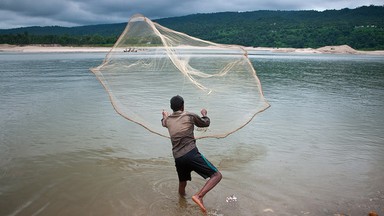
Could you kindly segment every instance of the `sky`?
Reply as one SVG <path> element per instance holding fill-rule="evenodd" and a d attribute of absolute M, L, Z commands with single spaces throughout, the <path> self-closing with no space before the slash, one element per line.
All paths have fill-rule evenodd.
<path fill-rule="evenodd" d="M 6 29 L 33 26 L 63 26 L 67 27 L 89 25 L 127 22 L 132 15 L 139 13 L 151 19 L 173 17 L 201 13 L 208 13 L 232 11 L 242 12 L 246 11 L 269 10 L 315 10 L 322 11 L 330 9 L 339 9 L 348 8 L 353 9 L 362 6 L 376 5 L 380 6 L 384 6 L 384 0 L 0 0 L 0 29 Z"/>

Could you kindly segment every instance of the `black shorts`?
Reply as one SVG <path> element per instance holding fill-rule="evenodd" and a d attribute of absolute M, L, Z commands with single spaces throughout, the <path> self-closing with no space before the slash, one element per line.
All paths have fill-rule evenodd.
<path fill-rule="evenodd" d="M 201 154 L 200 153 L 196 147 L 189 152 L 183 156 L 175 159 L 175 164 L 178 175 L 179 180 L 180 182 L 185 181 L 191 180 L 191 172 L 194 171 L 204 178 L 205 179 L 211 176 L 215 173 L 218 172 L 217 168 L 214 166 Z"/>

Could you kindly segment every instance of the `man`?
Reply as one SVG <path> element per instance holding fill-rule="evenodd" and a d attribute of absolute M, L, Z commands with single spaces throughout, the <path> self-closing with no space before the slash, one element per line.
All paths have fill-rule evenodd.
<path fill-rule="evenodd" d="M 200 191 L 192 196 L 192 200 L 200 207 L 203 212 L 207 212 L 203 202 L 203 198 L 206 194 L 208 192 L 218 184 L 222 178 L 221 173 L 198 151 L 194 134 L 194 126 L 201 127 L 208 127 L 210 124 L 210 120 L 207 116 L 207 109 L 201 109 L 202 118 L 196 114 L 184 111 L 184 99 L 178 95 L 171 98 L 170 105 L 173 112 L 170 116 L 166 111 L 162 112 L 163 117 L 161 121 L 164 127 L 168 128 L 172 144 L 172 149 L 179 180 L 179 193 L 181 196 L 185 196 L 185 189 L 188 181 L 191 181 L 191 172 L 194 171 L 200 175 L 205 179 L 209 177 L 209 179 Z"/>

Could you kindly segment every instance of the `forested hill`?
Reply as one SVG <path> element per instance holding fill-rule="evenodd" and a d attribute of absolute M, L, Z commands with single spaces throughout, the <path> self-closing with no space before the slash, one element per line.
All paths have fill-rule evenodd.
<path fill-rule="evenodd" d="M 219 43 L 261 47 L 287 47 L 302 48 L 307 47 L 316 48 L 329 45 L 341 45 L 346 44 L 356 49 L 364 49 L 368 50 L 379 49 L 384 50 L 384 6 L 364 6 L 354 9 L 328 10 L 320 12 L 316 11 L 264 11 L 242 12 L 227 12 L 204 14 L 199 14 L 154 20 L 163 26 L 203 39 Z M 126 23 L 115 24 L 97 25 L 66 28 L 57 26 L 49 27 L 34 27 L 0 30 L 0 43 L 17 44 L 48 44 L 77 45 L 112 45 L 125 28 Z"/>

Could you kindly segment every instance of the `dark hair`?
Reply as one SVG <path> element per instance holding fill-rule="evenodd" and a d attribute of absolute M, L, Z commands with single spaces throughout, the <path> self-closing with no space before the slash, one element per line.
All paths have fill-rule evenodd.
<path fill-rule="evenodd" d="M 177 111 L 181 110 L 184 105 L 184 101 L 182 97 L 178 95 L 173 97 L 172 97 L 170 101 L 170 106 L 171 108 L 174 112 Z"/>

